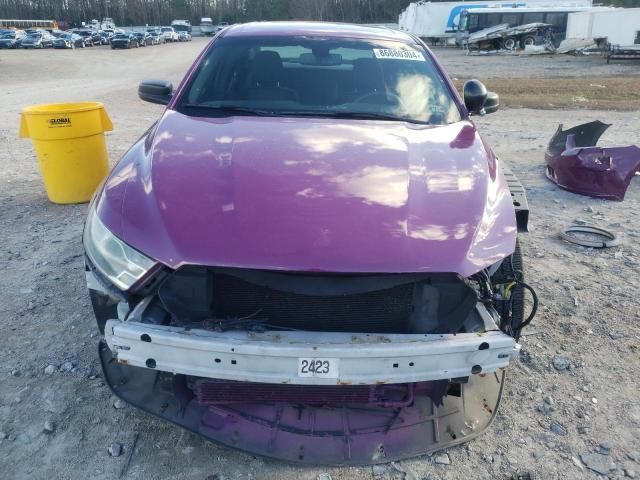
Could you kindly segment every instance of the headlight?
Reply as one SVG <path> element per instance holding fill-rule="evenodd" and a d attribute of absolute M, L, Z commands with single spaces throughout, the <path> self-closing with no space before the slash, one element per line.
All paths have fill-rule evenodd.
<path fill-rule="evenodd" d="M 127 290 L 137 281 L 141 278 L 157 263 L 128 245 L 111 233 L 99 219 L 94 208 L 91 208 L 85 225 L 83 241 L 86 253 L 98 271 L 116 286 L 122 290 Z"/>

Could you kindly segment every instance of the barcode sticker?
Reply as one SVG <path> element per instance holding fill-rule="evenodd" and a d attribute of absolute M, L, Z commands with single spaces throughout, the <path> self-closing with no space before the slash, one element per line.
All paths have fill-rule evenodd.
<path fill-rule="evenodd" d="M 381 59 L 392 59 L 403 60 L 420 61 L 424 62 L 425 59 L 422 53 L 414 50 L 394 49 L 373 49 L 374 54 L 376 58 Z"/>

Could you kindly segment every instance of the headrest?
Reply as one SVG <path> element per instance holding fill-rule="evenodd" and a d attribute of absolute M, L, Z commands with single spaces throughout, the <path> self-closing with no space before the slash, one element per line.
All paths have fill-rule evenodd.
<path fill-rule="evenodd" d="M 280 55 L 276 51 L 259 51 L 255 56 L 252 77 L 253 78 L 254 86 L 276 86 L 281 79 L 283 67 Z"/>

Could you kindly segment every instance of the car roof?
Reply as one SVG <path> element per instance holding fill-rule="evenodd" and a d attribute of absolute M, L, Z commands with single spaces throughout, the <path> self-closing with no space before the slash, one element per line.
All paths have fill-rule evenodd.
<path fill-rule="evenodd" d="M 366 26 L 354 24 L 319 22 L 256 22 L 234 25 L 228 28 L 225 32 L 224 37 L 259 36 L 318 36 L 342 38 L 346 37 L 364 39 L 392 40 L 408 43 L 415 43 L 414 39 L 409 35 L 403 32 L 382 26 Z"/>

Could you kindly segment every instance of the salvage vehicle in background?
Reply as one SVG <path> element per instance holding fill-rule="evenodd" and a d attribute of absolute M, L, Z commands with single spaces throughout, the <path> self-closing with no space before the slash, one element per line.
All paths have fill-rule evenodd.
<path fill-rule="evenodd" d="M 572 12 L 595 10 L 591 7 L 581 6 L 578 1 L 572 6 L 536 7 L 521 7 L 515 8 L 510 6 L 500 7 L 472 8 L 461 10 L 460 19 L 457 29 L 455 43 L 459 46 L 465 45 L 466 41 L 473 33 L 490 29 L 505 24 L 507 28 L 537 23 L 549 25 L 554 33 L 553 40 L 558 44 L 565 36 L 566 32 L 568 15 Z M 534 44 L 533 37 L 524 35 L 521 47 Z"/>
<path fill-rule="evenodd" d="M 472 33 L 468 37 L 464 42 L 463 47 L 469 50 L 509 50 L 524 49 L 528 46 L 546 44 L 551 48 L 555 48 L 555 39 L 556 31 L 553 25 L 541 23 L 532 23 L 514 27 L 504 24 L 493 27 Z"/>
<path fill-rule="evenodd" d="M 158 28 L 151 28 L 147 30 L 147 33 L 151 36 L 153 45 L 157 45 L 163 43 L 165 43 L 165 39 L 160 29 Z"/>
<path fill-rule="evenodd" d="M 178 40 L 178 33 L 172 28 L 174 27 L 168 27 L 164 26 L 166 27 L 161 27 L 161 31 L 163 36 L 165 40 L 165 42 L 177 42 Z"/>
<path fill-rule="evenodd" d="M 216 28 L 213 24 L 213 22 L 211 18 L 207 17 L 202 17 L 200 23 L 200 29 L 201 33 L 205 36 L 211 36 L 216 32 Z"/>
<path fill-rule="evenodd" d="M 92 37 L 93 36 L 93 32 L 88 30 L 81 29 L 72 30 L 72 32 L 75 33 L 83 38 L 85 46 L 89 47 L 93 47 L 94 45 L 94 41 Z"/>
<path fill-rule="evenodd" d="M 153 44 L 153 40 L 151 36 L 148 32 L 136 32 L 133 34 L 137 37 L 138 45 L 142 47 Z"/>
<path fill-rule="evenodd" d="M 189 32 L 185 31 L 181 31 L 179 32 L 178 33 L 178 40 L 182 42 L 191 41 L 192 39 L 191 35 Z"/>
<path fill-rule="evenodd" d="M 109 45 L 109 33 L 102 31 L 97 31 L 92 34 L 91 39 L 94 46 L 107 45 Z"/>
<path fill-rule="evenodd" d="M 23 38 L 20 43 L 20 47 L 25 49 L 36 48 L 40 49 L 45 48 L 53 47 L 53 41 L 56 39 L 49 32 L 43 31 L 36 31 L 28 34 Z"/>
<path fill-rule="evenodd" d="M 190 36 L 192 31 L 192 27 L 190 21 L 188 20 L 173 20 L 171 23 L 171 27 L 177 32 L 179 37 L 180 32 L 188 32 Z"/>
<path fill-rule="evenodd" d="M 85 45 L 84 40 L 82 37 L 74 33 L 68 33 L 63 36 L 55 39 L 54 42 L 54 48 L 58 49 L 62 49 L 66 48 L 71 49 L 80 48 L 84 48 Z"/>
<path fill-rule="evenodd" d="M 523 188 L 480 135 L 470 116 L 496 112 L 500 101 L 475 79 L 464 84 L 464 100 L 421 39 L 397 31 L 356 25 L 275 22 L 230 26 L 208 45 L 176 92 L 168 81 L 141 82 L 138 92 L 142 100 L 167 105 L 164 114 L 122 158 L 92 200 L 84 231 L 86 279 L 99 330 L 104 336 L 98 347 L 105 380 L 117 396 L 147 412 L 232 447 L 301 464 L 361 464 L 387 462 L 459 444 L 484 432 L 495 416 L 505 382 L 504 370 L 519 351 L 518 338 L 536 310 L 525 318 L 523 266 L 517 240 L 518 231 L 526 230 L 528 212 Z"/>
<path fill-rule="evenodd" d="M 158 45 L 165 42 L 164 36 L 161 34 L 159 30 L 152 30 L 147 32 L 150 36 L 152 41 L 152 45 Z"/>
<path fill-rule="evenodd" d="M 117 33 L 111 38 L 110 43 L 112 49 L 120 48 L 124 48 L 128 49 L 132 48 L 136 48 L 140 47 L 138 38 L 136 34 L 132 32 L 125 32 L 121 33 Z"/>
<path fill-rule="evenodd" d="M 22 40 L 26 35 L 25 31 L 19 30 L 10 30 L 6 31 L 0 32 L 0 48 L 11 49 L 19 48 Z"/>

